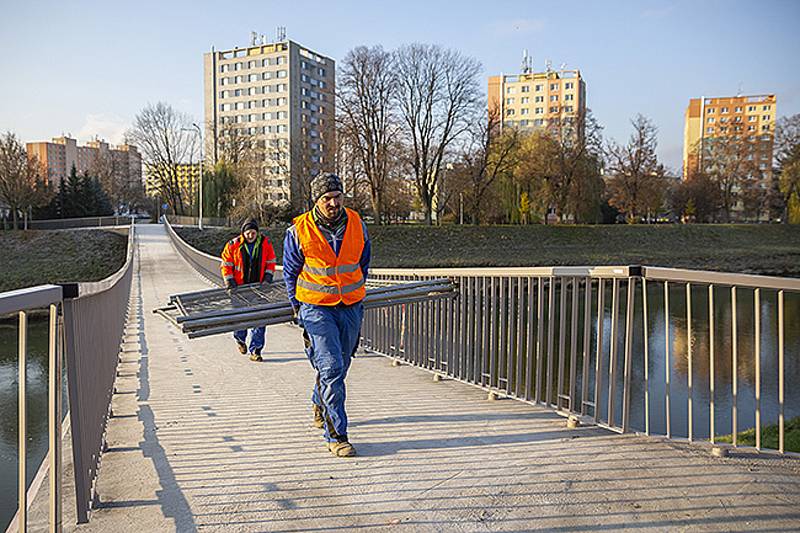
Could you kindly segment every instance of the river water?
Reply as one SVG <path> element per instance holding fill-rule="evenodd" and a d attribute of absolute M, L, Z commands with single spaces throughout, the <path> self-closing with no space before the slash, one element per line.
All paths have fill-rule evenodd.
<path fill-rule="evenodd" d="M 0 530 L 4 530 L 17 508 L 17 325 L 13 323 L 0 323 L 0 496 Z M 47 337 L 47 320 L 35 319 L 29 322 L 28 393 L 28 483 L 33 478 L 47 450 L 47 378 L 48 370 Z M 685 287 L 675 285 L 670 293 L 670 355 L 671 427 L 673 436 L 686 436 L 688 432 L 688 346 Z M 709 432 L 710 362 L 707 289 L 698 287 L 692 291 L 692 324 L 693 426 L 695 438 L 708 438 Z M 732 319 L 730 289 L 717 289 L 714 296 L 715 320 L 715 434 L 731 433 L 733 367 L 732 362 Z M 651 432 L 665 434 L 665 403 L 666 363 L 663 285 L 651 282 L 648 286 L 649 312 L 648 316 L 649 380 Z M 752 290 L 740 289 L 737 293 L 738 354 L 737 377 L 738 429 L 754 427 L 755 383 L 754 298 Z M 762 425 L 777 422 L 779 406 L 778 400 L 777 307 L 775 291 L 763 290 L 761 296 L 761 395 Z M 787 293 L 785 301 L 785 413 L 787 420 L 800 414 L 800 295 Z M 634 316 L 634 328 L 631 415 L 633 429 L 644 429 L 644 327 L 640 284 Z M 610 292 L 605 295 L 606 307 L 603 324 L 607 355 L 610 335 Z M 621 405 L 623 344 L 620 338 L 618 377 L 618 405 Z M 603 386 L 599 413 L 604 416 L 608 390 Z M 620 327 L 624 328 L 625 310 L 623 301 L 620 308 Z M 607 361 L 600 370 L 607 385 L 608 368 Z M 594 347 L 597 323 L 593 321 L 591 339 Z M 617 425 L 621 410 L 617 408 Z"/>

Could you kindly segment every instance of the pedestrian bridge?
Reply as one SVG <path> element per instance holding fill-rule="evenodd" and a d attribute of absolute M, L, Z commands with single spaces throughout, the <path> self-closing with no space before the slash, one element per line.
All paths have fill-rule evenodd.
<path fill-rule="evenodd" d="M 506 316 L 507 331 L 486 329 L 486 351 L 497 357 L 463 362 L 433 336 L 409 335 L 397 330 L 416 332 L 438 322 L 450 339 L 484 339 L 468 328 L 462 333 L 455 323 L 469 323 L 468 307 L 482 296 L 474 286 L 463 304 L 463 314 L 447 315 L 444 307 L 425 315 L 377 314 L 364 328 L 366 352 L 355 358 L 348 377 L 349 434 L 359 456 L 347 459 L 334 457 L 325 449 L 320 430 L 313 428 L 309 397 L 314 374 L 304 355 L 300 330 L 289 324 L 268 327 L 264 363 L 253 363 L 238 353 L 229 335 L 189 340 L 153 310 L 166 304 L 170 295 L 211 286 L 177 251 L 163 225 L 136 225 L 128 311 L 101 460 L 95 482 L 88 523 L 81 523 L 80 497 L 76 507 L 71 438 L 65 438 L 60 506 L 65 531 L 329 531 L 358 529 L 384 531 L 576 531 L 633 528 L 652 530 L 788 531 L 800 529 L 800 462 L 784 454 L 763 455 L 735 449 L 725 457 L 713 457 L 708 447 L 629 431 L 625 401 L 609 407 L 620 415 L 590 416 L 594 407 L 608 400 L 587 394 L 573 377 L 586 369 L 570 359 L 583 332 L 568 326 L 582 314 L 562 301 L 558 334 L 520 325 L 536 313 Z M 45 474 L 24 518 L 31 530 L 47 529 L 54 507 L 48 505 L 51 482 Z M 544 369 L 530 372 L 500 348 L 504 342 L 535 350 L 538 338 L 554 357 L 532 361 Z M 549 308 L 535 284 L 509 288 L 507 301 L 539 300 L 545 315 L 557 312 L 551 285 Z M 571 413 L 585 422 L 569 429 L 564 413 Z M 482 342 L 459 343 L 474 353 L 485 349 Z M 628 360 L 629 348 L 622 344 L 618 356 L 621 364 Z M 548 384 L 534 383 L 543 374 Z M 610 393 L 613 402 L 623 391 Z"/>

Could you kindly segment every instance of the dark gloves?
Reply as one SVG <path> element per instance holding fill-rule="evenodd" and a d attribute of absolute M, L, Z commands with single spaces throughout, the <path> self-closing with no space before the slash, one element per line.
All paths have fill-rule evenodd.
<path fill-rule="evenodd" d="M 302 327 L 302 323 L 299 317 L 299 311 L 300 311 L 299 307 L 292 306 L 292 322 L 296 325 Z"/>
<path fill-rule="evenodd" d="M 229 296 L 233 292 L 236 287 L 236 283 L 234 280 L 230 279 L 225 281 L 225 289 Z"/>

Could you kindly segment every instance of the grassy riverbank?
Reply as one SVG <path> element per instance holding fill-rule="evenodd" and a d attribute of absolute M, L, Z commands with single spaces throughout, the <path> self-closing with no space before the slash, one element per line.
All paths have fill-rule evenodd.
<path fill-rule="evenodd" d="M 659 266 L 800 277 L 800 226 L 792 225 L 613 225 L 591 226 L 451 226 L 435 227 L 399 226 L 371 226 L 369 230 L 373 245 L 373 265 L 377 267 L 539 266 L 644 264 Z M 226 240 L 237 234 L 236 229 L 206 229 L 201 233 L 195 228 L 179 228 L 178 232 L 194 246 L 214 255 L 219 255 Z M 280 260 L 284 228 L 271 228 L 267 230 Z"/>
<path fill-rule="evenodd" d="M 0 231 L 0 292 L 49 283 L 85 281 L 99 281 L 120 269 L 124 265 L 127 249 L 127 237 L 116 233 L 100 230 L 60 230 L 56 231 L 33 230 L 29 231 Z"/>
<path fill-rule="evenodd" d="M 800 417 L 796 417 L 789 420 L 785 421 L 784 430 L 784 440 L 785 450 L 787 451 L 800 453 Z M 761 442 L 762 448 L 778 450 L 779 430 L 777 423 L 761 427 Z M 751 428 L 737 434 L 737 444 L 743 446 L 755 446 L 755 428 Z M 732 435 L 726 435 L 717 438 L 716 441 L 724 443 L 732 443 Z"/>

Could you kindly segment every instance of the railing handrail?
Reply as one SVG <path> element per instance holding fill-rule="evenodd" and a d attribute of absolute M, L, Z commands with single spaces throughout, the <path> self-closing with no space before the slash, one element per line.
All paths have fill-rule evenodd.
<path fill-rule="evenodd" d="M 21 311 L 43 308 L 53 304 L 60 303 L 62 299 L 63 289 L 58 285 L 47 284 L 8 291 L 0 293 L 0 315 L 4 315 Z"/>
<path fill-rule="evenodd" d="M 800 291 L 800 279 L 771 276 L 710 271 L 644 266 L 643 275 L 648 280 L 700 283 L 705 283 L 723 286 L 735 286 L 753 288 L 762 288 L 792 291 Z"/>
<path fill-rule="evenodd" d="M 124 276 L 132 263 L 134 257 L 135 235 L 135 224 L 131 223 L 128 230 L 128 235 L 126 261 L 120 269 L 112 274 L 101 280 L 94 282 L 80 282 L 80 295 L 96 294 L 112 288 L 120 278 Z"/>
<path fill-rule="evenodd" d="M 431 276 L 493 276 L 516 277 L 585 277 L 626 278 L 638 267 L 632 266 L 559 266 L 547 267 L 476 267 L 434 268 L 370 268 L 370 272 L 379 275 L 401 275 L 406 276 L 410 275 Z"/>

